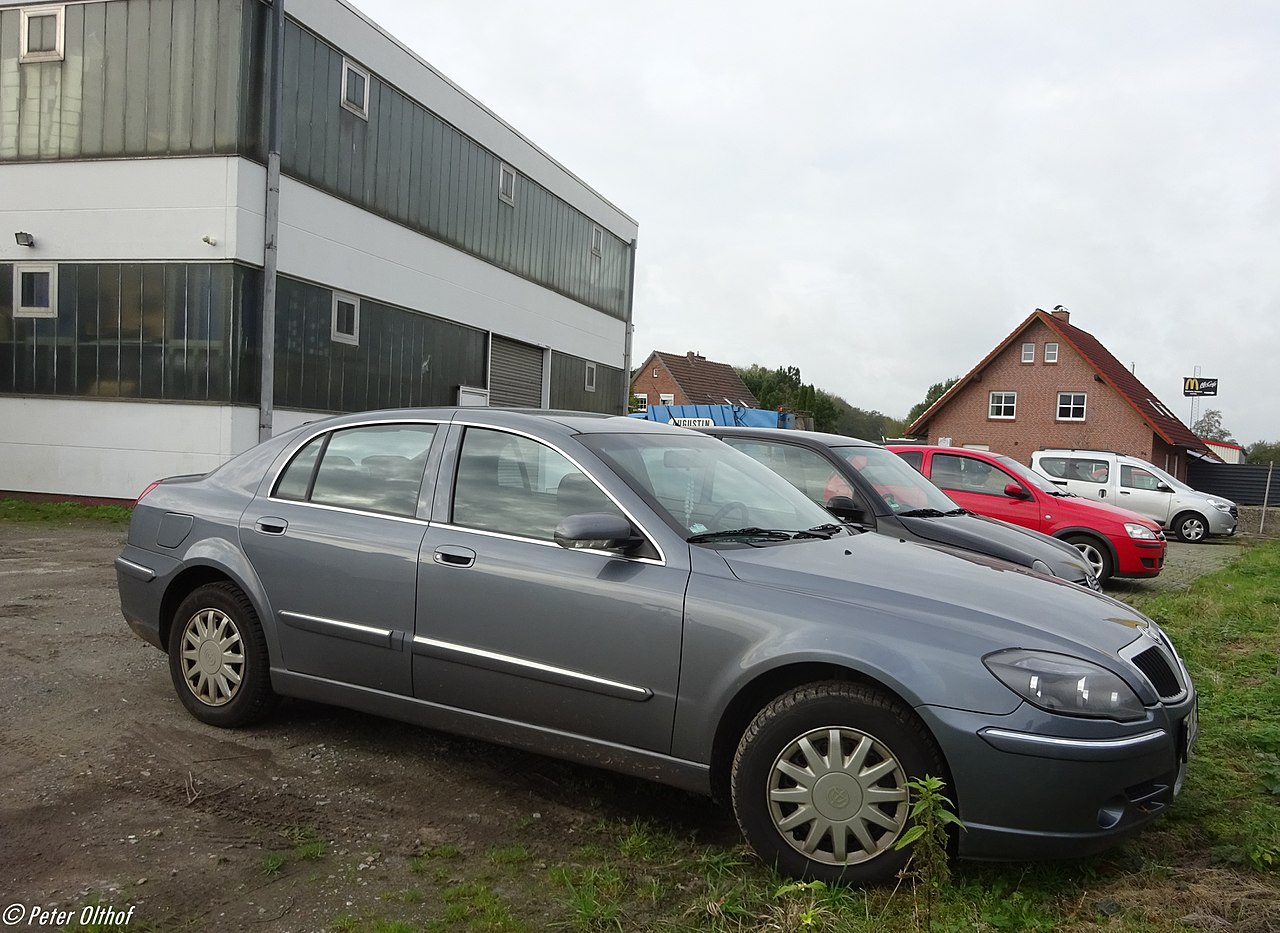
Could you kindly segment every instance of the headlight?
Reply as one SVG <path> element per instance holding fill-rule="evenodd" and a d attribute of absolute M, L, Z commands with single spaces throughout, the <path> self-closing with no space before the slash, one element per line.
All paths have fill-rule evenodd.
<path fill-rule="evenodd" d="M 1216 509 L 1226 512 L 1230 511 L 1232 507 L 1232 502 L 1215 499 L 1210 499 L 1209 504 Z"/>
<path fill-rule="evenodd" d="M 1019 649 L 1010 649 L 987 656 L 982 661 L 995 677 L 1025 700 L 1046 711 L 1073 716 L 1130 721 L 1145 718 L 1144 706 L 1129 685 L 1116 674 L 1093 663 L 1065 655 Z"/>
<path fill-rule="evenodd" d="M 1136 539 L 1147 540 L 1156 540 L 1156 534 L 1150 529 L 1143 525 L 1136 523 L 1125 523 L 1124 527 L 1129 537 Z"/>

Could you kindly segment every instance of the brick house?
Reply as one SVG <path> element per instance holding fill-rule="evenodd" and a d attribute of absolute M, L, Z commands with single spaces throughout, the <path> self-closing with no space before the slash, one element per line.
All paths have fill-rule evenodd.
<path fill-rule="evenodd" d="M 987 448 L 1029 463 L 1034 450 L 1049 447 L 1111 450 L 1146 459 L 1182 479 L 1186 476 L 1188 455 L 1209 456 L 1206 446 L 1138 378 L 1091 335 L 1070 323 L 1069 311 L 1061 308 L 1050 313 L 1037 308 L 979 363 L 906 429 L 906 434 L 934 443 Z"/>
<path fill-rule="evenodd" d="M 758 408 L 758 402 L 731 365 L 710 361 L 692 350 L 682 355 L 655 351 L 631 374 L 632 409 L 638 409 L 650 404 L 667 404 L 684 405 L 691 404 L 714 405 L 732 404 L 748 408 Z"/>

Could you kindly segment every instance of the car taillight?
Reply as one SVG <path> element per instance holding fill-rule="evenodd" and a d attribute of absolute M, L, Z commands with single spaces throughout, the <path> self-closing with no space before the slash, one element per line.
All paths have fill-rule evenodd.
<path fill-rule="evenodd" d="M 157 480 L 150 483 L 135 500 L 134 505 L 135 506 L 153 490 L 160 484 L 161 480 Z"/>

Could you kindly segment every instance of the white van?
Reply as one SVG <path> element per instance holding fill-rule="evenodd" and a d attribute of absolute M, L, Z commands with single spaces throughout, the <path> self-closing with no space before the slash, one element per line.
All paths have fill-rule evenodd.
<path fill-rule="evenodd" d="M 1182 541 L 1202 542 L 1209 536 L 1233 536 L 1237 530 L 1238 510 L 1234 502 L 1195 490 L 1149 462 L 1130 456 L 1107 451 L 1068 449 L 1043 449 L 1032 453 L 1032 467 L 1056 485 L 1083 497 L 1100 499 L 1151 518 Z"/>

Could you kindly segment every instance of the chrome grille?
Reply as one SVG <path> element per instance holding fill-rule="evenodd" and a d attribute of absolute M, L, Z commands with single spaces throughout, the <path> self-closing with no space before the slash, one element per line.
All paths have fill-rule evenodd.
<path fill-rule="evenodd" d="M 1161 699 L 1167 701 L 1179 698 L 1185 692 L 1174 667 L 1170 660 L 1159 646 L 1153 646 L 1131 657 L 1132 662 L 1148 679 Z"/>

